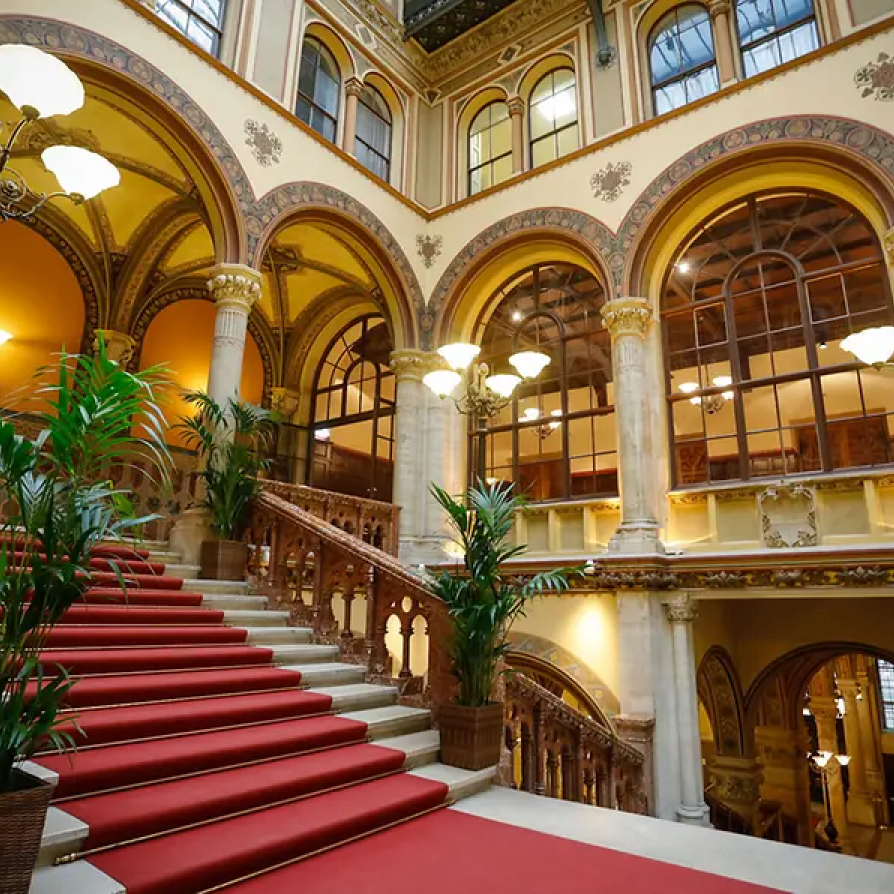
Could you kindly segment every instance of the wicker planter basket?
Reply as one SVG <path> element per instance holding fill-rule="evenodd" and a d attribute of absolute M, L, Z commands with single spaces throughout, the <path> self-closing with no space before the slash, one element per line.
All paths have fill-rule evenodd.
<path fill-rule="evenodd" d="M 241 581 L 245 579 L 248 552 L 246 544 L 240 541 L 224 540 L 211 540 L 202 542 L 201 551 L 201 575 L 202 579 Z"/>
<path fill-rule="evenodd" d="M 0 793 L 0 891 L 4 894 L 28 894 L 31 883 L 32 873 L 38 856 L 45 820 L 55 786 L 17 769 L 13 777 L 17 789 L 8 793 Z"/>
<path fill-rule="evenodd" d="M 469 770 L 481 770 L 498 764 L 501 753 L 503 730 L 503 715 L 504 707 L 502 703 L 495 703 L 482 707 L 471 707 L 455 704 L 442 705 L 438 710 L 437 716 L 440 733 L 441 761 L 446 764 Z"/>

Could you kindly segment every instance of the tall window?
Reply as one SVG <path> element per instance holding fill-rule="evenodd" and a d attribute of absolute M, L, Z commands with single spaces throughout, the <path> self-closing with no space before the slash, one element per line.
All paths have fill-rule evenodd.
<path fill-rule="evenodd" d="M 226 0 L 156 0 L 155 7 L 157 14 L 168 22 L 198 46 L 215 56 L 219 56 L 226 8 Z"/>
<path fill-rule="evenodd" d="M 393 421 L 395 398 L 395 379 L 389 365 L 393 342 L 387 323 L 380 316 L 367 316 L 347 327 L 332 342 L 317 373 L 314 392 L 314 405 L 311 435 L 313 441 L 310 483 L 317 487 L 357 496 L 390 501 L 392 493 L 393 469 Z"/>
<path fill-rule="evenodd" d="M 818 48 L 819 38 L 815 16 L 813 0 L 736 0 L 736 18 L 745 75 L 748 77 L 769 70 Z"/>
<path fill-rule="evenodd" d="M 547 73 L 535 86 L 530 97 L 530 110 L 531 164 L 535 167 L 559 158 L 578 148 L 579 144 L 577 100 L 575 74 L 570 68 L 560 68 Z"/>
<path fill-rule="evenodd" d="M 472 195 L 508 179 L 512 174 L 512 129 L 507 103 L 500 101 L 495 101 L 484 107 L 471 122 L 468 139 L 468 194 Z"/>
<path fill-rule="evenodd" d="M 307 37 L 304 42 L 300 64 L 296 115 L 305 123 L 331 142 L 335 142 L 338 116 L 340 88 L 339 70 L 335 60 L 330 52 L 320 41 L 313 37 Z"/>
<path fill-rule="evenodd" d="M 880 690 L 883 719 L 883 725 L 886 730 L 894 730 L 894 664 L 884 660 L 878 660 L 877 664 L 880 686 Z"/>
<path fill-rule="evenodd" d="M 894 462 L 894 390 L 882 372 L 862 367 L 839 344 L 849 333 L 894 322 L 890 288 L 879 243 L 869 224 L 848 205 L 825 196 L 793 190 L 784 194 L 752 196 L 723 211 L 701 227 L 680 250 L 664 286 L 664 329 L 676 483 L 682 485 L 876 466 Z"/>
<path fill-rule="evenodd" d="M 649 53 L 654 109 L 656 115 L 682 106 L 717 91 L 719 87 L 711 20 L 707 10 L 699 5 L 683 5 L 670 11 L 656 24 L 649 41 Z"/>
<path fill-rule="evenodd" d="M 384 181 L 389 181 L 392 135 L 392 118 L 390 110 L 381 94 L 371 86 L 365 84 L 358 106 L 355 153 L 359 162 Z"/>
<path fill-rule="evenodd" d="M 598 314 L 606 298 L 601 282 L 588 271 L 566 263 L 535 266 L 518 274 L 493 298 L 497 307 L 484 326 L 481 357 L 495 373 L 512 371 L 507 359 L 517 351 L 536 349 L 549 355 L 551 362 L 536 379 L 524 382 L 515 391 L 511 404 L 488 423 L 486 438 L 486 478 L 516 483 L 534 500 L 618 495 L 610 340 Z M 478 434 L 470 433 L 470 446 L 474 457 Z"/>

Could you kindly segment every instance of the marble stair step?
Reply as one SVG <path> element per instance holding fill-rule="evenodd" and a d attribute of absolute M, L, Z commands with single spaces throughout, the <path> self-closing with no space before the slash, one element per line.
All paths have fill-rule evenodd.
<path fill-rule="evenodd" d="M 387 706 L 356 710 L 344 711 L 340 716 L 360 721 L 367 724 L 369 737 L 376 741 L 430 730 L 432 719 L 430 710 L 393 704 Z"/>
<path fill-rule="evenodd" d="M 324 662 L 331 662 L 337 660 L 340 654 L 337 646 L 308 643 L 297 643 L 299 644 L 273 645 L 265 647 L 273 650 L 273 663 L 278 666 Z"/>
<path fill-rule="evenodd" d="M 335 687 L 363 682 L 365 678 L 365 666 L 337 662 L 319 662 L 308 664 L 282 665 L 283 670 L 299 672 L 302 676 L 301 685 L 308 688 L 329 687 Z"/>
<path fill-rule="evenodd" d="M 268 602 L 266 597 L 246 594 L 235 594 L 203 593 L 202 607 L 227 611 L 237 610 L 260 611 L 266 610 Z M 184 592 L 201 592 L 184 587 Z"/>
<path fill-rule="evenodd" d="M 309 689 L 310 692 L 326 695 L 332 697 L 332 710 L 340 714 L 395 705 L 398 697 L 398 693 L 396 687 L 364 683 L 356 683 L 333 686 L 315 686 Z"/>
<path fill-rule="evenodd" d="M 200 593 L 206 595 L 249 595 L 249 585 L 244 581 L 211 580 L 195 577 L 183 578 L 182 591 L 192 593 Z"/>
<path fill-rule="evenodd" d="M 200 565 L 185 564 L 174 561 L 165 561 L 165 575 L 168 576 L 191 580 L 198 579 L 201 569 Z"/>
<path fill-rule="evenodd" d="M 44 826 L 36 868 L 52 866 L 55 860 L 60 857 L 80 851 L 88 835 L 89 830 L 87 825 L 79 819 L 56 807 L 51 805 Z"/>
<path fill-rule="evenodd" d="M 476 771 L 470 771 L 436 762 L 412 768 L 409 772 L 413 775 L 447 784 L 449 791 L 449 796 L 456 801 L 485 791 L 490 788 L 496 776 L 497 767 L 491 767 Z"/>
<path fill-rule="evenodd" d="M 403 751 L 405 755 L 404 769 L 410 770 L 439 761 L 440 739 L 439 732 L 434 729 L 427 729 L 420 732 L 411 733 L 377 740 L 376 744 L 385 747 Z"/>
<path fill-rule="evenodd" d="M 85 859 L 74 863 L 58 866 L 49 866 L 37 869 L 33 876 L 29 894 L 126 894 L 125 887 L 98 869 Z"/>
<path fill-rule="evenodd" d="M 261 626 L 259 627 L 244 627 L 247 635 L 246 639 L 249 644 L 262 646 L 307 643 L 311 643 L 313 639 L 313 632 L 310 628 Z"/>
<path fill-rule="evenodd" d="M 258 610 L 224 609 L 224 616 L 223 623 L 228 626 L 250 628 L 268 627 L 273 628 L 286 627 L 290 618 L 290 613 L 286 611 Z"/>

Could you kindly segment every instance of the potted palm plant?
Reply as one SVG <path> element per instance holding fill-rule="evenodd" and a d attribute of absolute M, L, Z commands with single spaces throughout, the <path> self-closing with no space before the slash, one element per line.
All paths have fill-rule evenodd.
<path fill-rule="evenodd" d="M 43 751 L 62 751 L 73 746 L 71 716 L 60 716 L 60 710 L 73 682 L 62 668 L 45 666 L 40 656 L 53 626 L 89 586 L 91 552 L 97 545 L 133 532 L 149 518 L 136 518 L 125 492 L 104 479 L 110 465 L 124 465 L 139 459 L 141 469 L 155 468 L 161 484 L 168 474 L 170 459 L 164 439 L 165 424 L 155 396 L 166 380 L 158 368 L 131 374 L 107 357 L 102 343 L 96 356 L 63 355 L 56 367 L 41 371 L 41 379 L 53 378 L 37 390 L 47 401 L 46 410 L 38 414 L 43 428 L 35 443 L 16 435 L 14 420 L 0 419 L 0 724 L 0 890 L 6 894 L 27 894 L 53 787 L 24 771 L 25 762 Z"/>
<path fill-rule="evenodd" d="M 247 546 L 236 538 L 250 505 L 261 489 L 261 474 L 269 467 L 270 459 L 263 455 L 273 431 L 273 419 L 268 411 L 232 398 L 223 407 L 205 392 L 196 391 L 186 394 L 185 399 L 197 408 L 193 417 L 182 417 L 176 428 L 183 433 L 186 444 L 197 451 L 201 467 L 199 477 L 204 486 L 203 506 L 210 512 L 212 529 L 218 538 L 202 542 L 201 549 L 201 576 L 206 579 L 229 580 L 244 580 L 247 562 Z"/>
<path fill-rule="evenodd" d="M 489 486 L 479 482 L 467 490 L 463 500 L 457 500 L 435 485 L 431 487 L 434 497 L 447 514 L 448 522 L 462 551 L 464 567 L 460 572 L 444 570 L 431 578 L 432 590 L 446 603 L 452 623 L 451 651 L 452 669 L 460 688 L 455 702 L 438 707 L 442 762 L 474 771 L 498 764 L 503 726 L 503 704 L 493 700 L 494 687 L 509 630 L 531 600 L 548 591 L 559 592 L 567 589 L 575 569 L 550 569 L 524 579 L 512 574 L 504 563 L 526 552 L 526 545 L 512 546 L 507 544 L 516 513 L 526 501 L 512 492 L 512 486 L 499 483 Z"/>

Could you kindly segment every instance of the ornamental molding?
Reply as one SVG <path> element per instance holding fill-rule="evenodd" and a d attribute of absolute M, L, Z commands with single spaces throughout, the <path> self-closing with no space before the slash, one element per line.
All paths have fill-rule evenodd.
<path fill-rule="evenodd" d="M 132 360 L 136 344 L 135 340 L 126 333 L 110 329 L 95 329 L 92 347 L 94 353 L 98 353 L 101 337 L 106 349 L 106 356 L 126 369 Z"/>
<path fill-rule="evenodd" d="M 879 52 L 876 60 L 868 63 L 857 70 L 854 76 L 855 85 L 860 91 L 861 98 L 868 98 L 872 97 L 877 101 L 894 101 L 894 61 L 888 53 Z"/>
<path fill-rule="evenodd" d="M 246 143 L 251 149 L 255 159 L 262 167 L 268 167 L 279 163 L 283 145 L 281 139 L 269 129 L 268 125 L 251 119 L 246 119 L 244 123 L 244 131 L 246 135 Z"/>
<path fill-rule="evenodd" d="M 687 595 L 680 595 L 672 598 L 662 604 L 668 621 L 672 624 L 685 624 L 692 623 L 696 618 L 698 614 L 697 602 Z"/>
<path fill-rule="evenodd" d="M 815 490 L 799 484 L 792 485 L 781 484 L 767 487 L 759 494 L 757 500 L 764 546 L 773 549 L 794 549 L 816 546 L 818 542 L 818 533 Z"/>
<path fill-rule="evenodd" d="M 219 272 L 212 271 L 212 275 L 206 284 L 213 299 L 219 307 L 230 308 L 234 310 L 243 312 L 247 315 L 261 294 L 260 274 L 250 268 L 234 267 L 217 268 Z"/>
<path fill-rule="evenodd" d="M 632 173 L 632 166 L 630 162 L 623 161 L 616 163 L 610 162 L 603 168 L 591 177 L 590 185 L 595 197 L 605 202 L 613 202 L 621 196 L 625 188 L 630 185 L 630 177 Z"/>
<path fill-rule="evenodd" d="M 427 373 L 444 367 L 444 360 L 436 353 L 408 349 L 392 352 L 390 359 L 390 367 L 398 380 L 406 378 L 420 381 Z"/>
<path fill-rule="evenodd" d="M 644 337 L 652 317 L 651 303 L 645 298 L 630 297 L 614 299 L 605 303 L 600 311 L 604 326 L 609 332 L 613 340 L 625 336 L 633 336 Z"/>
<path fill-rule="evenodd" d="M 894 268 L 894 227 L 885 233 L 883 239 L 883 245 L 887 264 L 890 268 Z"/>
<path fill-rule="evenodd" d="M 424 235 L 420 234 L 416 236 L 417 253 L 422 259 L 423 263 L 426 268 L 431 268 L 436 260 L 441 254 L 443 240 L 440 235 Z"/>

